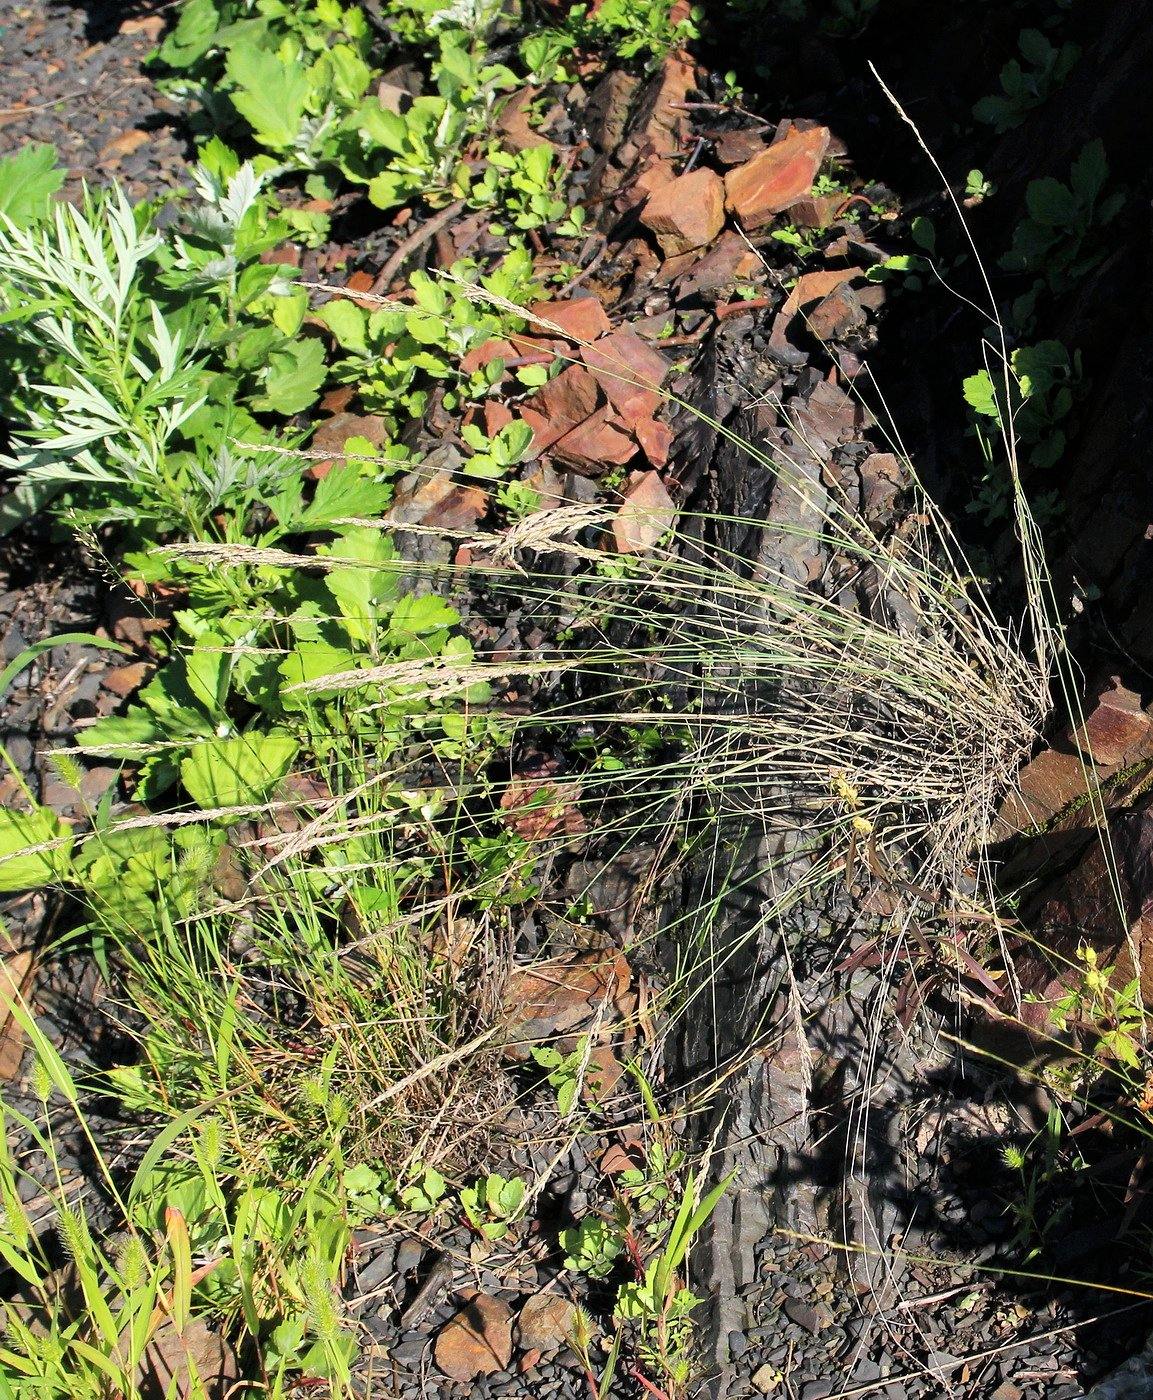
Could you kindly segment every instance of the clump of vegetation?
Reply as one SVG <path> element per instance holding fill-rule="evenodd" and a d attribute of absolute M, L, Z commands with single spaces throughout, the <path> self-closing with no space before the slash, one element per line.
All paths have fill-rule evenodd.
<path fill-rule="evenodd" d="M 276 1397 L 302 1378 L 351 1395 L 358 1345 L 340 1305 L 346 1258 L 358 1227 L 466 1220 L 479 1254 L 522 1237 L 539 1187 L 493 1157 L 492 1126 L 526 1085 L 566 1123 L 603 1114 L 607 1095 L 588 1036 L 536 1046 L 516 1072 L 499 1055 L 502 984 L 522 908 L 577 834 L 614 846 L 656 838 L 672 865 L 725 860 L 750 824 L 783 833 L 808 811 L 810 868 L 761 917 L 779 920 L 862 858 L 935 891 L 955 890 L 1048 707 L 1048 613 L 1036 608 L 1037 657 L 998 622 L 938 512 L 914 485 L 916 530 L 898 544 L 873 534 L 834 500 L 812 500 L 806 476 L 749 444 L 735 444 L 807 509 L 799 536 L 836 547 L 883 600 L 871 614 L 800 588 L 784 567 L 757 571 L 670 523 L 645 553 L 612 549 L 613 507 L 556 505 L 516 474 L 533 442 L 525 421 L 481 423 L 506 367 L 500 357 L 466 370 L 470 351 L 514 338 L 531 323 L 543 248 L 562 284 L 586 215 L 567 206 L 566 169 L 550 145 L 508 150 L 492 133 L 504 101 L 526 83 L 553 84 L 598 48 L 650 69 L 698 34 L 699 12 L 653 0 L 613 0 L 521 39 L 499 5 L 400 0 L 369 12 L 336 0 L 187 0 L 156 57 L 168 88 L 192 108 L 200 140 L 190 193 L 134 207 L 116 185 L 55 205 L 63 175 L 44 146 L 0 162 L 0 389 L 16 426 L 4 460 L 19 515 L 49 509 L 138 588 L 175 604 L 150 677 L 118 714 L 91 723 L 56 761 L 78 781 L 77 755 L 118 763 L 129 804 L 106 799 L 78 832 L 34 800 L 0 817 L 0 889 L 54 889 L 73 910 L 69 932 L 98 962 L 132 1054 L 77 1081 L 18 998 L 12 1011 L 35 1050 L 42 1122 L 10 1113 L 52 1165 L 61 1240 L 81 1283 L 79 1308 L 57 1287 L 51 1256 L 20 1204 L 22 1165 L 0 1154 L 0 1254 L 28 1291 L 6 1306 L 2 1361 L 29 1396 L 139 1394 L 148 1349 L 196 1323 L 244 1354 L 247 1381 Z M 623 1364 L 648 1391 L 690 1393 L 696 1297 L 687 1278 L 688 1253 L 726 1190 L 666 1129 L 650 1084 L 630 1060 L 648 1140 L 607 1200 L 556 1239 L 565 1270 L 605 1289 L 609 1337 L 598 1353 L 583 1309 L 568 1339 L 596 1396 L 607 1396 Z M 349 196 L 380 212 L 474 210 L 494 241 L 440 277 L 412 271 L 398 297 L 307 285 L 276 250 L 324 243 L 334 202 Z M 991 470 L 1006 464 L 984 508 L 1028 522 L 1015 455 L 1046 471 L 1059 461 L 1082 367 L 1058 341 L 1034 340 L 963 385 Z M 1102 152 L 1086 147 L 1066 185 L 1039 181 L 1007 265 L 1059 290 L 1089 266 L 1093 232 L 1114 217 Z M 419 420 L 454 414 L 453 488 L 481 494 L 477 520 L 449 567 L 414 555 L 385 513 L 422 472 Z M 140 1130 L 134 1169 L 114 1168 L 93 1144 L 116 1219 L 105 1233 L 63 1197 L 52 1097 L 81 1125 L 91 1096 L 103 1095 Z M 533 655 L 484 656 L 458 603 L 470 567 L 486 596 L 529 610 L 542 629 Z M 1094 1054 L 1140 1069 L 1143 1029 L 1086 959 L 1086 981 L 1061 1014 L 1102 1026 Z M 681 963 L 657 998 L 659 1012 L 687 1001 L 720 964 L 704 896 L 673 922 Z M 318 403 L 339 387 L 377 419 L 378 439 L 353 436 L 331 458 L 308 447 Z M 1030 39 L 1021 49 L 1039 73 L 1006 82 L 999 127 L 1055 83 L 1073 60 Z M 912 233 L 923 254 L 896 254 L 873 272 L 916 290 L 937 249 L 924 221 Z M 385 60 L 400 47 L 424 61 L 418 91 L 381 92 Z M 840 0 L 820 12 L 827 33 L 859 33 L 878 1 Z M 565 755 L 539 782 L 517 786 L 517 760 L 536 745 Z M 788 226 L 773 236 L 805 258 L 819 250 L 818 236 Z M 517 387 L 540 388 L 561 365 L 517 364 Z M 970 198 L 992 193 L 974 170 Z"/>

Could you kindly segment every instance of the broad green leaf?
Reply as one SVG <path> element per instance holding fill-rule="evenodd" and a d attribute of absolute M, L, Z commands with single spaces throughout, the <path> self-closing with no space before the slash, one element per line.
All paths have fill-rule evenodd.
<path fill-rule="evenodd" d="M 180 766 L 181 781 L 194 802 L 203 809 L 244 805 L 263 801 L 277 783 L 288 771 L 299 749 L 298 741 L 285 731 L 272 730 L 266 733 L 256 731 L 223 739 L 214 739 L 197 745 Z"/>
<path fill-rule="evenodd" d="M 308 303 L 307 292 L 302 288 L 293 288 L 292 292 L 285 294 L 277 294 L 272 297 L 272 315 L 275 326 L 284 336 L 293 337 L 298 333 L 308 311 Z"/>
<path fill-rule="evenodd" d="M 1032 346 L 1022 346 L 1013 351 L 1011 357 L 1012 367 L 1024 396 L 1046 393 L 1060 377 L 1068 374 L 1070 368 L 1068 351 L 1062 342 L 1047 339 Z"/>
<path fill-rule="evenodd" d="M 0 893 L 41 887 L 63 878 L 70 867 L 72 836 L 70 828 L 49 808 L 38 807 L 29 812 L 10 810 L 0 811 Z M 65 837 L 64 844 L 55 849 L 29 852 L 28 848 Z"/>
<path fill-rule="evenodd" d="M 381 567 L 354 567 L 333 569 L 325 578 L 325 588 L 336 602 L 351 638 L 366 643 L 370 642 L 380 610 L 395 599 L 398 587 L 398 576 L 391 568 L 382 567 L 393 562 L 395 550 L 387 534 L 364 526 L 349 531 L 334 543 L 329 552 L 332 556 Z"/>
<path fill-rule="evenodd" d="M 310 338 L 286 343 L 271 353 L 264 382 L 264 393 L 252 401 L 255 408 L 288 416 L 307 409 L 316 399 L 327 372 L 323 345 L 319 340 Z"/>
<path fill-rule="evenodd" d="M 213 0 L 188 0 L 181 9 L 178 21 L 159 48 L 159 56 L 163 63 L 177 69 L 190 67 L 208 52 L 220 28 L 220 15 Z"/>
<path fill-rule="evenodd" d="M 305 710 L 317 697 L 295 693 L 293 687 L 319 680 L 324 677 L 354 670 L 361 666 L 365 659 L 363 655 L 322 642 L 301 642 L 281 663 L 278 670 L 282 682 L 281 703 L 286 710 Z"/>
<path fill-rule="evenodd" d="M 300 66 L 284 64 L 275 54 L 251 45 L 242 45 L 233 49 L 229 55 L 226 70 L 228 79 L 237 87 L 231 96 L 236 109 L 251 124 L 255 140 L 280 154 L 291 150 L 300 130 L 309 91 L 309 82 L 305 71 Z"/>
<path fill-rule="evenodd" d="M 53 196 L 63 184 L 65 171 L 56 164 L 57 152 L 51 144 L 32 143 L 0 161 L 0 215 L 4 215 L 19 227 L 26 227 L 36 222 L 47 214 Z"/>
<path fill-rule="evenodd" d="M 386 509 L 391 500 L 393 492 L 390 485 L 376 482 L 355 462 L 346 462 L 335 466 L 318 482 L 314 499 L 299 517 L 299 528 L 313 530 L 322 529 L 343 518 L 374 516 Z"/>
<path fill-rule="evenodd" d="M 1021 54 L 1034 67 L 1043 68 L 1055 58 L 1056 50 L 1047 37 L 1040 31 L 1034 28 L 1027 28 L 1021 31 L 1018 41 Z"/>
<path fill-rule="evenodd" d="M 227 695 L 232 658 L 224 638 L 216 633 L 208 632 L 198 640 L 193 650 L 183 656 L 188 687 L 196 701 L 211 715 L 221 712 Z"/>
<path fill-rule="evenodd" d="M 989 373 L 983 370 L 963 380 L 963 390 L 965 401 L 979 414 L 996 419 L 999 418 L 999 408 L 996 393 Z"/>
<path fill-rule="evenodd" d="M 341 348 L 359 354 L 367 355 L 369 350 L 366 334 L 368 318 L 365 311 L 348 298 L 337 296 L 320 308 L 316 315 L 329 329 Z"/>
<path fill-rule="evenodd" d="M 1071 184 L 1076 196 L 1082 203 L 1091 204 L 1101 192 L 1108 174 L 1108 168 L 1103 141 L 1096 139 L 1085 145 L 1071 168 Z"/>
<path fill-rule="evenodd" d="M 1029 183 L 1026 193 L 1026 204 L 1030 217 L 1038 223 L 1050 227 L 1063 227 L 1071 225 L 1076 221 L 1078 210 L 1077 200 L 1069 188 L 1053 177 L 1043 177 Z"/>
<path fill-rule="evenodd" d="M 435 594 L 431 593 L 419 597 L 408 595 L 397 602 L 389 617 L 388 631 L 391 636 L 401 638 L 420 636 L 457 624 L 460 620 L 459 613 Z"/>
<path fill-rule="evenodd" d="M 384 172 L 371 179 L 368 188 L 368 196 L 371 203 L 378 208 L 387 211 L 401 204 L 415 192 L 415 187 L 410 178 L 393 172 Z"/>
<path fill-rule="evenodd" d="M 80 732 L 76 743 L 82 750 L 120 759 L 139 760 L 143 751 L 139 746 L 155 744 L 166 735 L 157 718 L 143 707 L 134 705 L 123 715 L 106 717 Z"/>

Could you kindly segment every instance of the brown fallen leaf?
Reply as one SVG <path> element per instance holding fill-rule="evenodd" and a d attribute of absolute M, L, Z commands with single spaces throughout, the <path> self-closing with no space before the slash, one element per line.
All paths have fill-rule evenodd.
<path fill-rule="evenodd" d="M 125 35 L 144 34 L 151 42 L 156 42 L 164 28 L 165 20 L 162 15 L 157 14 L 141 17 L 126 18 L 119 26 L 119 33 Z"/>
<path fill-rule="evenodd" d="M 468 1300 L 465 1305 L 440 1331 L 434 1345 L 434 1356 L 437 1365 L 444 1374 L 457 1381 L 467 1383 L 478 1377 L 507 1369 L 512 1358 L 512 1311 L 502 1299 L 476 1292 Z"/>
<path fill-rule="evenodd" d="M 132 129 L 110 140 L 104 147 L 101 153 L 104 158 L 109 159 L 115 156 L 125 156 L 133 153 L 149 141 L 149 133 L 138 129 Z"/>

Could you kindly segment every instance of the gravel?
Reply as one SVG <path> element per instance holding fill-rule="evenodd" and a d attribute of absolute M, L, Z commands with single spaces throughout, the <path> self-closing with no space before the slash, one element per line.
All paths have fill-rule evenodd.
<path fill-rule="evenodd" d="M 70 173 L 65 190 L 74 197 L 83 182 L 118 178 L 133 198 L 151 197 L 182 183 L 189 148 L 179 128 L 178 104 L 162 94 L 141 68 L 166 19 L 167 6 L 134 5 L 129 9 L 118 0 L 96 0 L 84 5 L 23 3 L 19 0 L 0 0 L 0 157 L 30 142 L 51 142 Z"/>

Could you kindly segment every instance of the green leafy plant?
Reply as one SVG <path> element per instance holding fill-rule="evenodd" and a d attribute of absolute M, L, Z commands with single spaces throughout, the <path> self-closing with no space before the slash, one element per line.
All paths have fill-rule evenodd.
<path fill-rule="evenodd" d="M 1093 1037 L 1092 1054 L 1099 1059 L 1114 1061 L 1126 1070 L 1138 1072 L 1142 1070 L 1146 1035 L 1144 1012 L 1141 1001 L 1139 977 L 1116 986 L 1116 967 L 1103 967 L 1093 946 L 1082 941 L 1076 953 L 1081 972 L 1077 984 L 1051 1008 L 1050 1018 L 1054 1026 L 1062 1032 L 1074 1030 Z"/>
<path fill-rule="evenodd" d="M 1104 256 L 1100 232 L 1114 219 L 1124 204 L 1124 196 L 1119 190 L 1105 196 L 1108 169 L 1103 142 L 1096 140 L 1087 143 L 1072 165 L 1068 184 L 1050 176 L 1031 181 L 1026 192 L 1027 217 L 1016 225 L 1011 249 L 1001 260 L 1001 265 L 1012 272 L 1037 272 L 1052 292 L 1062 292 L 1074 284 Z"/>
<path fill-rule="evenodd" d="M 560 1243 L 563 1250 L 565 1267 L 597 1279 L 603 1279 L 611 1273 L 624 1248 L 624 1243 L 620 1223 L 591 1215 L 582 1219 L 574 1226 L 561 1230 Z"/>
<path fill-rule="evenodd" d="M 465 425 L 461 431 L 462 440 L 473 451 L 462 468 L 464 475 L 488 480 L 502 477 L 514 466 L 523 460 L 532 439 L 532 429 L 521 420 L 514 420 L 489 437 L 473 424 Z"/>
<path fill-rule="evenodd" d="M 669 53 L 700 37 L 700 24 L 704 13 L 697 7 L 691 8 L 687 16 L 673 21 L 671 0 L 605 0 L 593 12 L 583 5 L 574 6 L 568 12 L 567 21 L 582 43 L 604 45 L 624 59 L 644 57 L 646 68 L 657 68 Z"/>
<path fill-rule="evenodd" d="M 996 185 L 985 176 L 980 169 L 971 169 L 966 176 L 965 191 L 966 199 L 974 204 L 981 203 L 992 196 L 996 191 Z"/>
<path fill-rule="evenodd" d="M 524 319 L 503 307 L 526 305 L 540 295 L 542 288 L 533 279 L 532 259 L 524 249 L 512 249 L 495 269 L 485 273 L 465 259 L 453 265 L 450 278 L 436 279 L 424 273 L 412 274 L 413 306 L 401 308 L 391 305 L 368 311 L 345 298 L 330 300 L 318 313 L 347 357 L 335 360 L 331 371 L 337 380 L 356 383 L 362 403 L 371 410 L 388 415 L 394 425 L 406 416 L 419 416 L 427 404 L 430 382 L 447 381 L 446 407 L 453 408 L 461 398 L 485 398 L 504 371 L 499 359 L 466 374 L 461 371 L 460 360 L 472 349 L 490 339 L 499 339 L 524 328 Z M 482 306 L 468 293 L 474 283 L 500 302 Z M 511 445 L 516 436 L 504 440 Z"/>
<path fill-rule="evenodd" d="M 986 96 L 975 104 L 973 111 L 978 120 L 991 125 L 996 133 L 1001 134 L 1019 125 L 1030 111 L 1044 103 L 1056 88 L 1062 84 L 1080 57 L 1080 49 L 1074 43 L 1064 43 L 1058 48 L 1039 30 L 1027 27 L 1019 34 L 1018 45 L 1022 62 L 1014 57 L 1003 67 L 1000 74 L 1001 94 Z"/>
<path fill-rule="evenodd" d="M 0 160 L 0 216 L 20 229 L 39 222 L 47 215 L 52 199 L 64 183 L 64 171 L 58 166 L 55 147 L 42 143 L 29 143 L 13 154 Z"/>
<path fill-rule="evenodd" d="M 525 1202 L 527 1191 L 526 1183 L 520 1178 L 506 1178 L 497 1173 L 492 1173 L 461 1189 L 460 1196 L 461 1204 L 470 1225 L 487 1239 L 495 1241 L 508 1235 L 519 1215 Z"/>
<path fill-rule="evenodd" d="M 989 428 L 984 440 L 990 445 L 1006 431 L 1027 448 L 1030 465 L 1043 469 L 1054 466 L 1065 449 L 1065 434 L 1061 425 L 1073 408 L 1075 389 L 1082 375 L 1079 351 L 1071 355 L 1062 342 L 1050 340 L 1027 346 L 1019 346 L 1010 353 L 1009 376 L 995 379 L 987 369 L 963 380 L 964 401 L 972 408 L 979 429 Z"/>
<path fill-rule="evenodd" d="M 56 495 L 78 524 L 119 522 L 146 539 L 178 529 L 194 536 L 212 535 L 218 513 L 246 520 L 255 501 L 276 494 L 287 472 L 285 456 L 272 452 L 253 457 L 236 447 L 237 439 L 260 450 L 278 444 L 278 437 L 253 414 L 294 414 L 314 401 L 326 373 L 322 345 L 297 336 L 307 303 L 302 290 L 292 288 L 283 268 L 259 262 L 261 254 L 284 239 L 288 228 L 270 215 L 254 171 L 220 146 L 208 150 L 196 174 L 201 201 L 172 232 L 157 231 L 146 209 L 137 215 L 118 186 L 87 199 L 82 207 L 60 206 L 37 227 L 0 226 L 0 297 L 9 308 L 8 326 L 27 361 L 13 394 L 23 426 L 5 460 L 42 503 Z"/>

